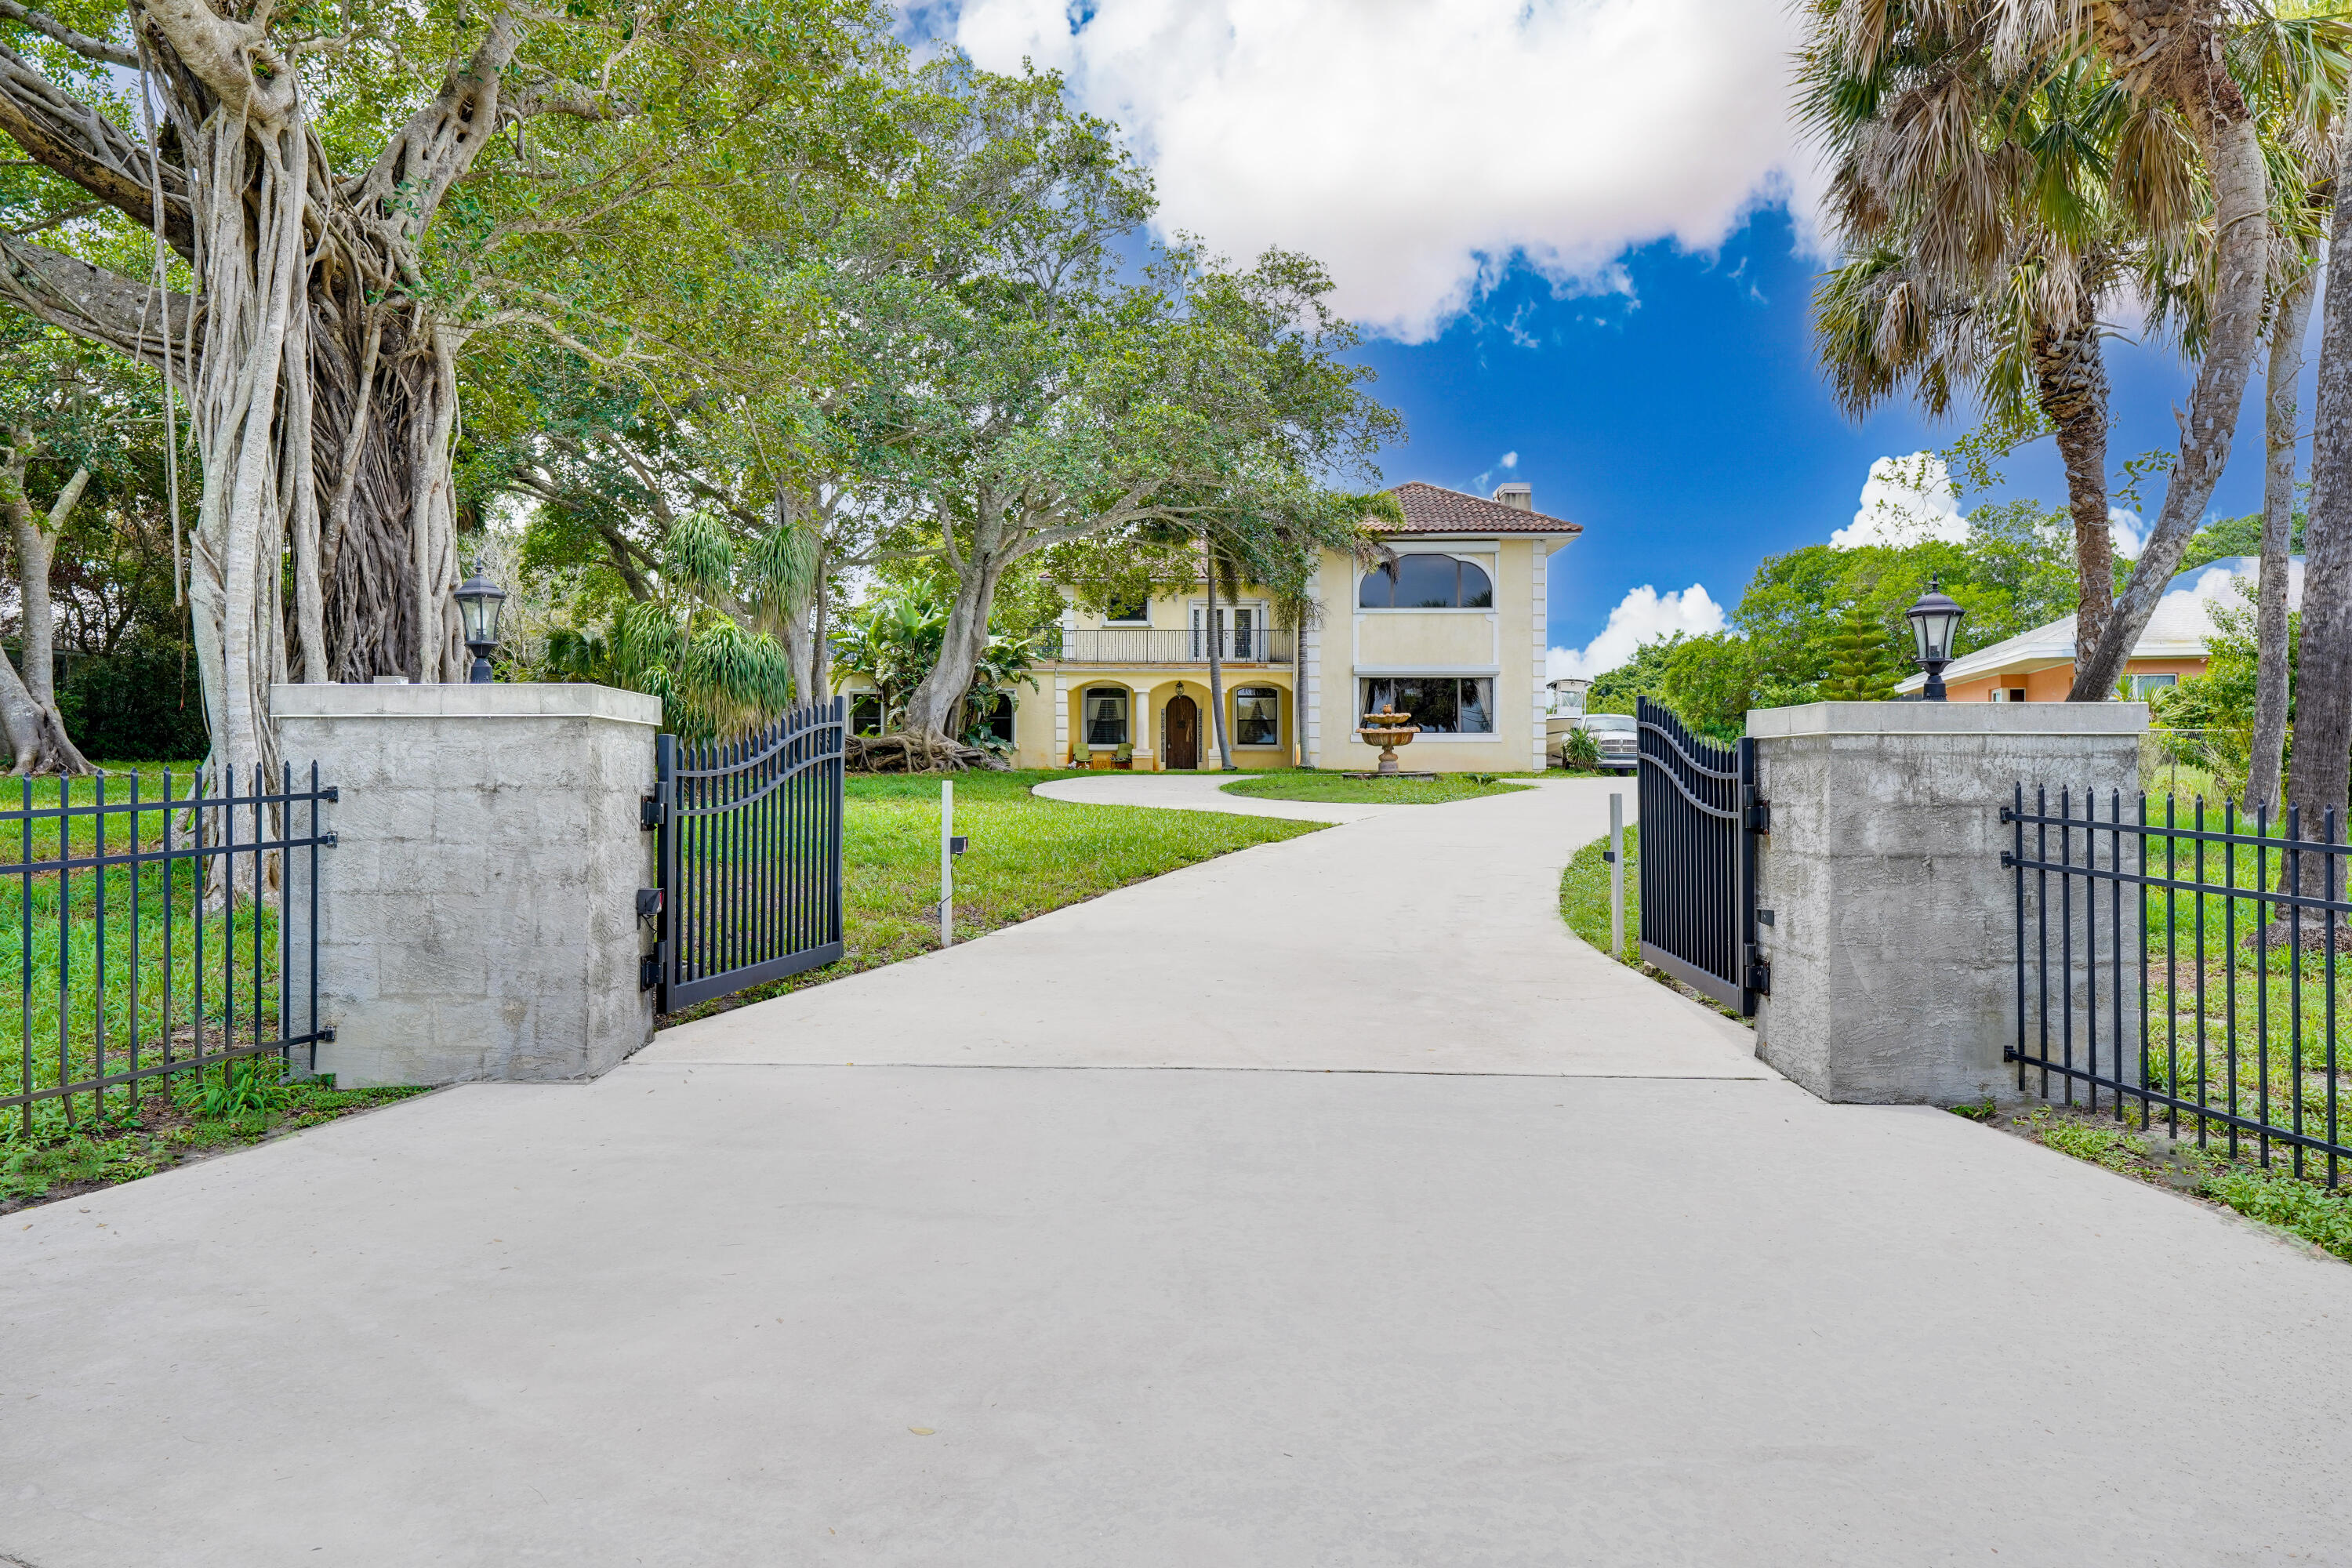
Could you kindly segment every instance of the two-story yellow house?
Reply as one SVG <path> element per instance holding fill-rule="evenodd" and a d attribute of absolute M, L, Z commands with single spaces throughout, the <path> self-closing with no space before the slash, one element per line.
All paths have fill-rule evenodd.
<path fill-rule="evenodd" d="M 1360 714 L 1391 706 L 1412 713 L 1422 731 L 1400 761 L 1416 771 L 1533 772 L 1544 766 L 1549 557 L 1580 534 L 1580 525 L 1534 512 L 1528 484 L 1504 484 L 1488 500 L 1414 481 L 1395 488 L 1406 521 L 1381 533 L 1396 562 L 1366 572 L 1343 552 L 1328 553 L 1312 588 L 1316 606 L 1302 632 L 1276 625 L 1267 595 L 1246 587 L 1212 626 L 1204 585 L 1096 613 L 1066 610 L 1057 640 L 1003 724 L 1020 768 L 1066 767 L 1080 742 L 1097 753 L 1129 747 L 1133 769 L 1159 771 L 1216 768 L 1208 659 L 1213 637 L 1222 659 L 1228 733 L 1237 765 L 1371 769 L 1379 754 L 1355 736 Z"/>

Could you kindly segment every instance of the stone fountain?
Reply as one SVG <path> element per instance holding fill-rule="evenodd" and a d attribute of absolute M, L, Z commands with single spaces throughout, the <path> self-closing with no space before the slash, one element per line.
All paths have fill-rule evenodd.
<path fill-rule="evenodd" d="M 1358 733 L 1364 743 L 1381 747 L 1376 775 L 1387 777 L 1398 776 L 1400 773 L 1395 749 L 1409 744 L 1419 731 L 1410 715 L 1388 708 L 1380 712 L 1364 714 Z"/>

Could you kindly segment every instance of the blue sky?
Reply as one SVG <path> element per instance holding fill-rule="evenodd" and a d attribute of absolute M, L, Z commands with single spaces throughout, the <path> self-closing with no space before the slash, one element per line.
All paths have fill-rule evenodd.
<path fill-rule="evenodd" d="M 1380 373 L 1379 395 L 1407 416 L 1409 441 L 1387 454 L 1384 476 L 1482 491 L 1509 477 L 1531 483 L 1538 510 L 1584 524 L 1586 534 L 1555 560 L 1550 641 L 1554 647 L 1585 647 L 1628 592 L 1647 584 L 1664 594 L 1698 582 L 1728 610 L 1763 556 L 1821 542 L 1852 521 L 1873 460 L 1948 446 L 1965 426 L 1925 421 L 1906 405 L 1889 405 L 1857 425 L 1833 406 L 1811 355 L 1805 307 L 1819 263 L 1797 252 L 1785 208 L 1760 211 L 1711 256 L 1653 243 L 1622 258 L 1632 293 L 1562 298 L 1523 266 L 1508 270 L 1492 292 L 1427 343 L 1373 342 L 1361 357 Z M 2177 440 L 2170 408 L 2186 395 L 2188 376 L 2171 350 L 2119 340 L 2108 345 L 2117 417 L 2110 463 Z M 2259 405 L 2250 398 L 2240 446 L 2213 504 L 2225 516 L 2260 506 Z M 2054 449 L 2045 439 L 2011 462 L 2004 492 L 2062 502 L 2064 489 Z M 2143 493 L 2150 515 L 2162 497 L 2159 477 Z M 1516 452 L 1515 470 L 1496 466 Z"/>
<path fill-rule="evenodd" d="M 1763 555 L 1821 542 L 1853 521 L 1874 461 L 1948 447 L 1963 430 L 1892 405 L 1856 425 L 1833 408 L 1812 361 L 1806 309 L 1822 247 L 1812 237 L 1822 175 L 1789 112 L 1789 65 L 1804 9 L 1772 0 L 902 0 L 923 37 L 956 42 L 988 69 L 1059 69 L 1076 102 L 1118 124 L 1156 180 L 1160 234 L 1187 233 L 1237 258 L 1275 245 L 1312 254 L 1332 272 L 1337 309 L 1366 325 L 1381 396 L 1405 414 L 1411 437 L 1386 456 L 1384 476 L 1483 491 L 1507 477 L 1531 483 L 1538 509 L 1585 525 L 1552 575 L 1551 646 L 1615 657 L 1630 653 L 1636 632 L 1686 622 L 1699 584 L 1708 616 L 1733 605 Z M 2114 341 L 2112 465 L 2178 441 L 2172 412 L 2189 380 L 2171 351 Z M 2259 504 L 2259 397 L 2252 402 L 2213 510 L 2236 515 Z M 2002 495 L 2063 498 L 2056 456 L 2046 441 L 2012 461 Z M 2137 510 L 2151 513 L 2161 499 L 2157 479 Z"/>

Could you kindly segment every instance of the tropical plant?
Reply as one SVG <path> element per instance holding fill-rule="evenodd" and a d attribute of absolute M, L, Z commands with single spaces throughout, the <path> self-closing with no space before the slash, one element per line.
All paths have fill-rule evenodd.
<path fill-rule="evenodd" d="M 1957 396 L 1974 397 L 2002 448 L 2053 433 L 2064 465 L 2075 541 L 2078 625 L 2095 641 L 2114 595 L 2105 449 L 2110 416 L 2100 316 L 2149 255 L 2174 247 L 2198 205 L 2188 146 L 2147 103 L 2125 92 L 2089 58 L 2074 58 L 2045 72 L 2002 75 L 1979 26 L 1945 7 L 1910 7 L 1885 51 L 1859 71 L 1843 37 L 1846 6 L 1823 5 L 1803 61 L 1804 111 L 1811 132 L 1835 155 L 1833 209 L 1852 257 L 1822 279 L 1813 307 L 1819 351 L 1839 400 L 1854 417 L 1906 390 L 1931 416 L 1948 413 Z"/>
<path fill-rule="evenodd" d="M 1563 765 L 1570 770 L 1590 772 L 1598 771 L 1601 765 L 1597 743 L 1591 734 L 1581 727 L 1570 730 L 1563 742 L 1561 751 Z"/>

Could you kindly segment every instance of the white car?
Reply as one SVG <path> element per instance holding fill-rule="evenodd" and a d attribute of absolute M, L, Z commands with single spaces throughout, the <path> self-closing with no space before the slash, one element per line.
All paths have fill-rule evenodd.
<path fill-rule="evenodd" d="M 1591 735 L 1599 754 L 1602 770 L 1630 774 L 1638 767 L 1638 731 L 1636 719 L 1633 715 L 1603 713 L 1584 715 L 1576 721 L 1574 728 Z M 1567 734 L 1552 737 L 1552 748 L 1556 755 L 1564 755 Z"/>

